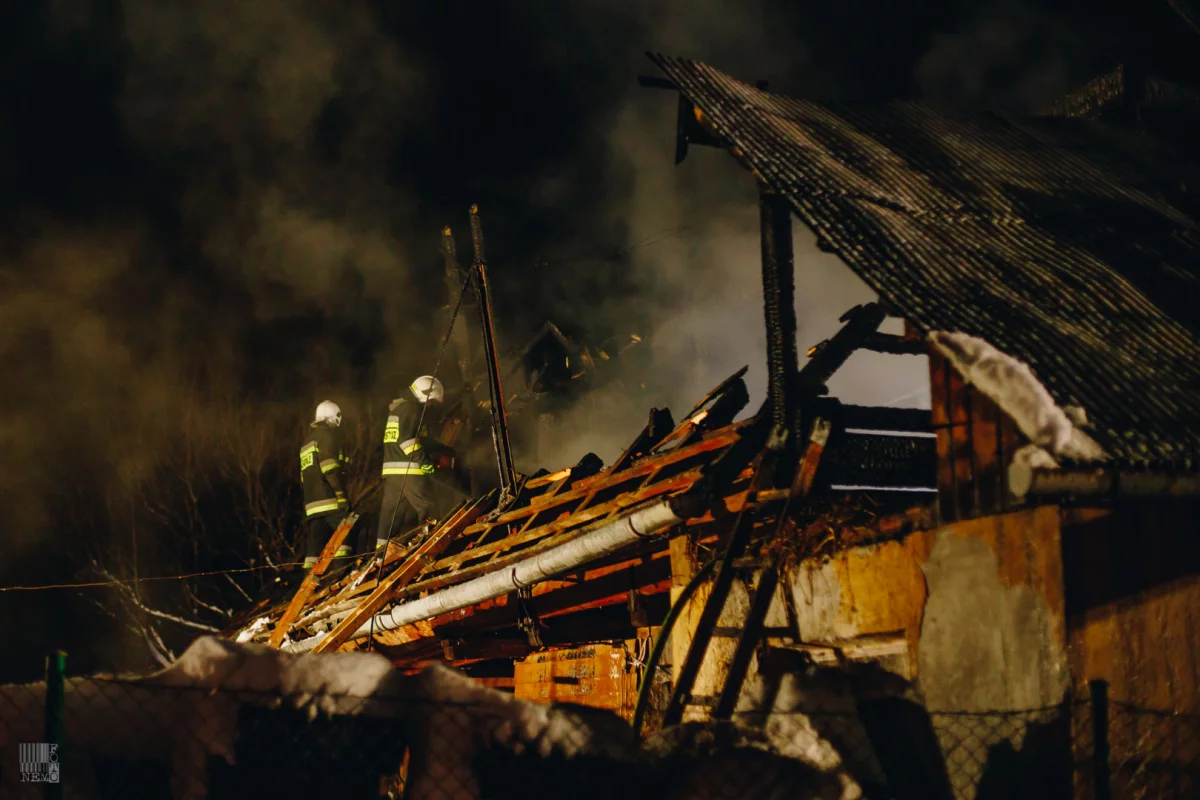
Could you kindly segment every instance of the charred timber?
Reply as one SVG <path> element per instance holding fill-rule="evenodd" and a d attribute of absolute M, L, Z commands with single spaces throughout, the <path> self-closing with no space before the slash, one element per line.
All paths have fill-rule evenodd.
<path fill-rule="evenodd" d="M 808 352 L 809 361 L 800 372 L 797 382 L 803 395 L 821 395 L 827 392 L 826 383 L 866 341 L 877 334 L 877 330 L 886 318 L 886 312 L 880 304 L 871 303 L 855 307 L 844 314 L 839 321 L 845 324 L 832 338 L 817 345 Z"/>
<path fill-rule="evenodd" d="M 763 292 L 768 364 L 768 397 L 773 427 L 772 438 L 776 443 L 783 437 L 789 448 L 794 450 L 797 430 L 795 392 L 798 357 L 796 338 L 795 296 L 791 210 L 784 199 L 763 182 L 759 184 Z"/>
<path fill-rule="evenodd" d="M 1159 471 L 1124 470 L 1115 468 L 1040 469 L 1013 462 L 1008 470 L 1010 492 L 1019 499 L 1029 495 L 1043 497 L 1067 497 L 1071 496 L 1143 498 L 1148 497 L 1200 497 L 1200 474 L 1176 474 Z"/>
<path fill-rule="evenodd" d="M 507 424 L 504 393 L 501 382 L 493 322 L 482 229 L 477 206 L 472 206 L 470 210 L 471 231 L 474 250 L 474 278 L 478 305 L 481 317 L 481 327 L 489 382 L 492 431 L 503 497 L 511 498 L 515 489 L 516 476 Z"/>
<path fill-rule="evenodd" d="M 931 412 L 927 409 L 908 409 L 851 405 L 842 404 L 840 408 L 840 419 L 844 429 L 925 433 L 933 433 L 933 428 Z"/>
<path fill-rule="evenodd" d="M 652 449 L 665 439 L 675 429 L 675 423 L 669 409 L 663 409 L 651 408 L 648 423 L 631 445 L 614 463 L 609 474 L 615 473 L 632 465 L 635 461 L 648 455 Z"/>
<path fill-rule="evenodd" d="M 604 556 L 673 527 L 699 512 L 699 495 L 684 494 L 657 501 L 624 515 L 578 538 L 517 562 L 509 567 L 396 606 L 389 611 L 378 614 L 349 636 L 349 640 L 362 638 L 374 631 L 387 631 L 484 602 L 569 572 Z M 308 652 L 316 648 L 324 636 L 317 636 L 284 646 L 287 651 Z"/>
<path fill-rule="evenodd" d="M 864 337 L 861 348 L 869 351 L 887 354 L 906 355 L 928 355 L 928 346 L 924 341 L 891 334 L 877 332 Z"/>

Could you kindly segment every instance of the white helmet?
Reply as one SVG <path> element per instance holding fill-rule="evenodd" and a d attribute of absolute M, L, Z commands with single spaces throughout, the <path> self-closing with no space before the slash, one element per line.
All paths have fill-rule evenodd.
<path fill-rule="evenodd" d="M 444 391 L 442 383 L 435 377 L 431 376 L 423 376 L 418 378 L 410 385 L 410 389 L 419 402 L 423 403 L 443 401 Z"/>
<path fill-rule="evenodd" d="M 336 403 L 327 400 L 320 403 L 316 409 L 314 421 L 314 425 L 322 422 L 326 422 L 333 427 L 339 427 L 342 420 L 342 416 L 340 408 Z"/>

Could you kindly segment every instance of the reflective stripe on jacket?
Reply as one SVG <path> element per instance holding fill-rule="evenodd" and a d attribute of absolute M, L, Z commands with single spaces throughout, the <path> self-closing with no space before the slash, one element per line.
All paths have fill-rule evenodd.
<path fill-rule="evenodd" d="M 322 516 L 338 512 L 346 503 L 341 469 L 345 460 L 339 428 L 332 427 L 323 422 L 312 425 L 309 436 L 300 449 L 301 482 L 303 487 L 306 517 Z"/>
<path fill-rule="evenodd" d="M 383 476 L 400 475 L 430 475 L 436 470 L 427 454 L 422 440 L 428 437 L 427 427 L 423 424 L 421 431 L 417 430 L 424 406 L 415 399 L 411 396 L 394 400 L 390 406 L 383 436 Z"/>

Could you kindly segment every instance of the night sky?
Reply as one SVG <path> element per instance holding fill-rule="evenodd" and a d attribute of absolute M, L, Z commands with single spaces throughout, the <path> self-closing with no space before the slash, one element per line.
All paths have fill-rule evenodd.
<path fill-rule="evenodd" d="M 6 3 L 0 14 L 0 353 L 5 391 L 0 396 L 1 586 L 80 579 L 89 557 L 120 551 L 126 568 L 135 552 L 148 573 L 177 567 L 145 522 L 144 487 L 182 460 L 218 475 L 217 441 L 243 442 L 289 426 L 328 395 L 350 408 L 380 403 L 430 365 L 441 331 L 440 228 L 453 225 L 466 252 L 467 207 L 480 204 L 492 265 L 499 336 L 519 342 L 550 317 L 590 342 L 655 328 L 722 284 L 724 245 L 754 233 L 721 219 L 753 219 L 753 185 L 720 153 L 698 153 L 672 166 L 674 96 L 637 87 L 638 73 L 654 74 L 646 49 L 701 59 L 745 80 L 770 80 L 771 90 L 854 102 L 904 97 L 1018 113 L 1039 106 L 1132 54 L 1153 54 L 1169 72 L 1193 37 L 1164 0 L 1103 3 L 939 0 L 742 1 L 412 2 L 56 0 Z M 95 608 L 111 589 L 0 594 L 0 679 L 35 675 L 48 648 L 67 646 L 75 671 L 145 664 L 139 642 Z M 820 285 L 806 302 L 824 302 Z"/>

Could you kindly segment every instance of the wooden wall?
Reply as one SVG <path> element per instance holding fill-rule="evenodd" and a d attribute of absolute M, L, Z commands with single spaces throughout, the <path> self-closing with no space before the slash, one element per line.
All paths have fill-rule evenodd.
<path fill-rule="evenodd" d="M 1124 505 L 1110 510 L 1082 510 L 1065 513 L 1063 533 L 1069 644 L 1072 674 L 1081 687 L 1093 678 L 1109 681 L 1111 700 L 1164 711 L 1200 713 L 1200 508 L 1193 504 L 1162 499 L 1153 503 Z"/>
<path fill-rule="evenodd" d="M 902 632 L 908 642 L 911 669 L 935 702 L 940 695 L 947 703 L 980 705 L 1037 706 L 1046 681 L 1039 676 L 1065 671 L 1065 624 L 1058 508 L 1042 507 L 976 520 L 962 521 L 937 529 L 917 532 L 898 540 L 845 549 L 829 559 L 802 563 L 792 578 L 792 590 L 802 634 L 806 641 L 833 641 Z M 989 662 L 973 642 L 979 632 L 1009 623 L 1014 630 L 1000 634 L 1004 650 Z M 1020 646 L 1062 652 L 1061 664 L 1037 664 L 1037 653 L 1017 653 L 1020 670 L 1000 662 L 1008 652 Z M 988 690 L 987 684 L 1012 669 L 1011 689 Z M 1002 619 L 1005 604 L 1017 609 L 1010 621 Z M 936 675 L 921 675 L 921 669 L 938 671 Z M 1024 613 L 1036 605 L 1039 614 Z"/>
<path fill-rule="evenodd" d="M 946 522 L 982 517 L 1024 507 L 1010 496 L 1007 483 L 1007 465 L 1016 449 L 1024 444 L 1023 437 L 1009 417 L 999 410 L 993 402 L 972 387 L 967 386 L 945 358 L 931 348 L 929 360 L 933 431 L 937 434 L 939 509 L 941 519 Z"/>

